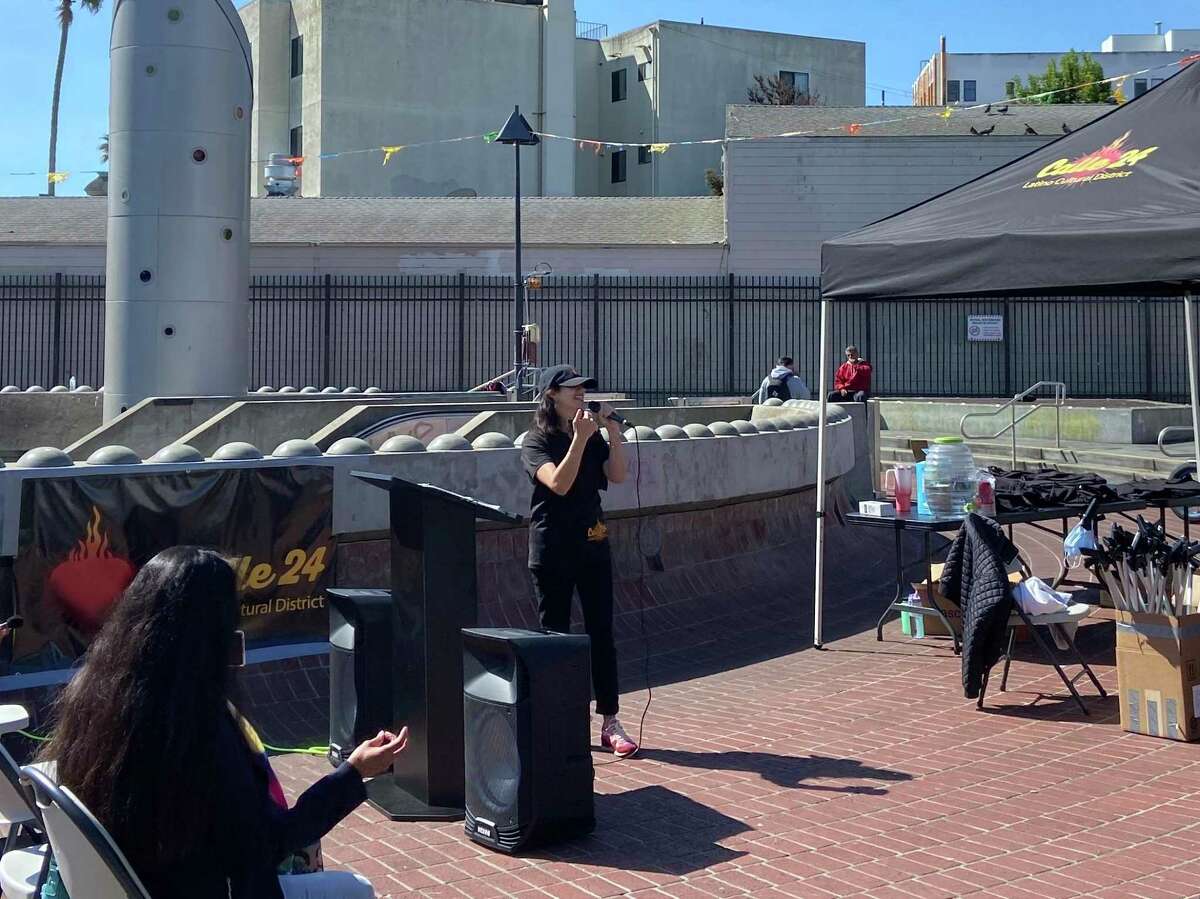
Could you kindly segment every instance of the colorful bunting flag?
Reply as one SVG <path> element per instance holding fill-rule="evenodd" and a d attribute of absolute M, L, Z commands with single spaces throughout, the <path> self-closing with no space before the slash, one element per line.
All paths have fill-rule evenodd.
<path fill-rule="evenodd" d="M 386 166 L 393 155 L 404 149 L 404 145 L 381 146 L 381 148 L 384 153 L 382 164 Z"/>
<path fill-rule="evenodd" d="M 862 129 L 862 125 L 858 123 L 851 123 L 846 126 L 846 130 L 850 135 L 858 134 Z"/>
<path fill-rule="evenodd" d="M 499 131 L 492 131 L 484 134 L 483 137 L 484 142 L 489 144 L 493 142 L 497 139 L 499 135 Z"/>
<path fill-rule="evenodd" d="M 580 140 L 577 147 L 581 150 L 591 149 L 597 157 L 603 153 L 604 145 L 602 142 L 593 140 Z"/>
<path fill-rule="evenodd" d="M 48 175 L 48 183 L 55 184 L 62 183 L 68 180 L 70 173 L 68 172 L 50 172 Z"/>
<path fill-rule="evenodd" d="M 651 153 L 658 154 L 666 153 L 670 146 L 670 143 L 655 143 L 650 145 L 649 150 Z"/>
<path fill-rule="evenodd" d="M 951 116 L 953 111 L 951 107 L 947 107 L 939 114 L 941 118 L 945 119 L 949 119 Z"/>

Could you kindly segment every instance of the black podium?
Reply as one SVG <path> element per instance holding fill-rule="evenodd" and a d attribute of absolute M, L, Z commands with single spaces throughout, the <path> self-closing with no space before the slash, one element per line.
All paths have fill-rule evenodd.
<path fill-rule="evenodd" d="M 387 726 L 408 725 L 409 741 L 390 774 L 373 779 L 366 787 L 370 803 L 393 820 L 460 820 L 464 817 L 465 778 L 462 629 L 477 626 L 476 519 L 519 524 L 521 516 L 435 486 L 413 483 L 386 474 L 352 472 L 356 478 L 390 492 L 393 661 L 391 690 L 393 719 Z"/>

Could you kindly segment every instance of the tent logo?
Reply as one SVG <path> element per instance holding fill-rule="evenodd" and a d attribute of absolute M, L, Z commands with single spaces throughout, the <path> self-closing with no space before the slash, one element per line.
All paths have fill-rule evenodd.
<path fill-rule="evenodd" d="M 1047 187 L 1067 186 L 1128 177 L 1136 164 L 1157 150 L 1158 146 L 1125 149 L 1132 131 L 1126 131 L 1123 135 L 1103 147 L 1074 159 L 1062 158 L 1048 164 L 1039 171 L 1036 178 L 1023 184 L 1023 189 Z"/>

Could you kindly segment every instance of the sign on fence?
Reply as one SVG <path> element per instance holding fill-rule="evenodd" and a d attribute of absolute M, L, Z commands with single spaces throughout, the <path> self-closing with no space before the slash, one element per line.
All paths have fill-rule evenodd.
<path fill-rule="evenodd" d="M 16 611 L 25 618 L 25 626 L 14 633 L 12 670 L 20 672 L 68 668 L 81 656 L 140 567 L 160 550 L 178 545 L 200 545 L 226 553 L 237 573 L 243 627 L 249 647 L 326 639 L 329 626 L 323 591 L 333 581 L 332 468 L 313 466 L 258 469 L 228 469 L 213 473 L 181 472 L 141 476 L 27 479 L 22 484 L 20 538 L 14 565 Z"/>
<path fill-rule="evenodd" d="M 1002 315 L 985 314 L 967 315 L 967 341 L 990 342 L 1004 341 L 1004 323 Z"/>

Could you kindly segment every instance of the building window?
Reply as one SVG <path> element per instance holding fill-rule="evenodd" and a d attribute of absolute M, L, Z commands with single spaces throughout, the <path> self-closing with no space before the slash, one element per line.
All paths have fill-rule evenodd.
<path fill-rule="evenodd" d="M 1145 93 L 1149 88 L 1147 79 L 1142 78 L 1134 80 L 1134 97 L 1138 97 Z"/>
<path fill-rule="evenodd" d="M 303 156 L 303 130 L 301 125 L 290 129 L 290 137 L 289 152 L 292 157 Z"/>
<path fill-rule="evenodd" d="M 303 40 L 302 36 L 296 36 L 291 39 L 291 77 L 296 77 L 303 74 Z"/>
<path fill-rule="evenodd" d="M 962 83 L 962 99 L 966 102 L 975 102 L 977 95 L 977 82 L 974 80 L 964 80 Z"/>
<path fill-rule="evenodd" d="M 947 81 L 947 94 L 946 99 L 948 103 L 955 103 L 960 101 L 960 82 L 957 80 Z"/>
<path fill-rule="evenodd" d="M 643 145 L 638 147 L 638 161 L 639 165 L 649 164 L 651 161 L 651 156 L 650 147 L 647 145 Z"/>
<path fill-rule="evenodd" d="M 1015 96 L 1015 81 L 1005 81 L 1005 97 L 1012 100 Z"/>
<path fill-rule="evenodd" d="M 637 67 L 637 78 L 638 82 L 645 82 L 650 76 L 649 63 L 639 63 Z"/>
<path fill-rule="evenodd" d="M 611 96 L 612 102 L 617 102 L 625 100 L 627 95 L 627 81 L 626 77 L 627 71 L 624 67 L 613 71 L 611 74 Z"/>
<path fill-rule="evenodd" d="M 622 149 L 614 151 L 611 155 L 611 181 L 613 184 L 626 182 L 626 150 Z"/>
<path fill-rule="evenodd" d="M 778 76 L 781 87 L 793 89 L 799 95 L 809 96 L 809 74 L 804 72 L 799 72 L 780 70 Z"/>

